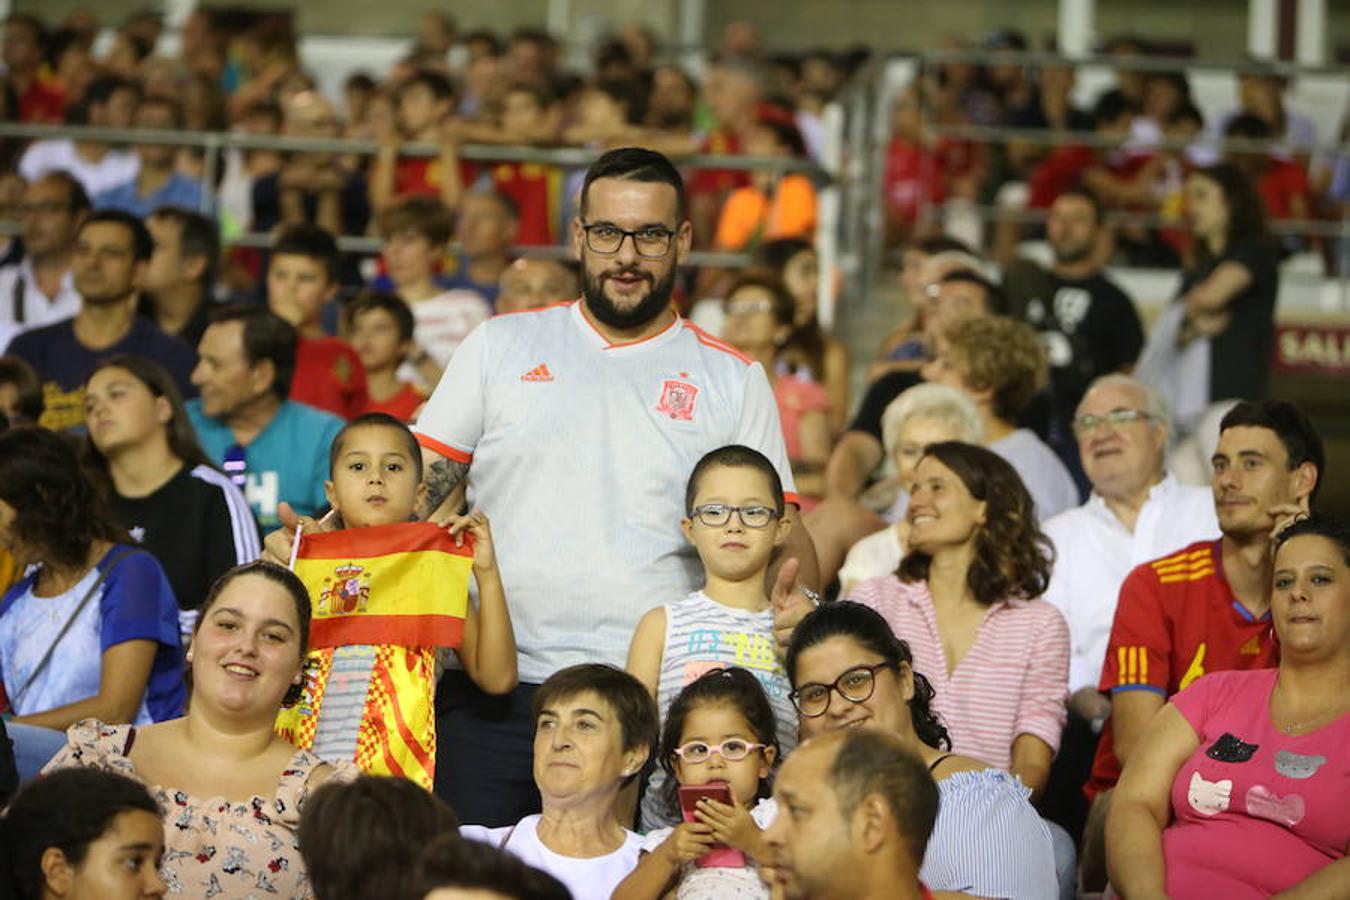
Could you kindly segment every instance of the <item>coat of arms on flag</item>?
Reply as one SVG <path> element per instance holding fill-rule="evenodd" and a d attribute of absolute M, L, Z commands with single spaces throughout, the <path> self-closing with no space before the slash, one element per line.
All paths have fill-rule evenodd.
<path fill-rule="evenodd" d="M 473 552 L 471 536 L 459 548 L 444 529 L 429 523 L 404 523 L 301 536 L 294 569 L 309 590 L 313 608 L 305 685 L 300 703 L 280 713 L 276 730 L 289 741 L 324 758 L 352 760 L 365 772 L 410 778 L 430 790 L 435 767 L 435 650 L 458 647 L 462 638 Z"/>

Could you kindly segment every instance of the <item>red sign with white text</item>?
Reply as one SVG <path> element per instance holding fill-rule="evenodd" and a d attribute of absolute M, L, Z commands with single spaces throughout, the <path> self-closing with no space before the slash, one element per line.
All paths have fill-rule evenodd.
<path fill-rule="evenodd" d="M 1273 368 L 1278 372 L 1344 377 L 1350 376 L 1350 325 L 1320 325 L 1277 325 Z"/>

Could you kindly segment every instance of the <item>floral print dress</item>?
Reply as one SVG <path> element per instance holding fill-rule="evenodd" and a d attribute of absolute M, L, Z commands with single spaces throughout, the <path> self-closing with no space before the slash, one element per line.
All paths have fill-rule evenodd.
<path fill-rule="evenodd" d="M 256 796 L 245 802 L 231 802 L 220 797 L 200 798 L 154 785 L 145 784 L 161 807 L 165 828 L 165 854 L 160 871 L 170 895 L 192 898 L 220 898 L 224 900 L 264 900 L 268 898 L 295 898 L 307 900 L 313 896 L 298 846 L 297 830 L 301 811 L 310 793 L 310 777 L 325 761 L 300 749 L 281 775 L 274 798 Z M 88 767 L 114 772 L 145 783 L 128 757 L 137 732 L 132 725 L 111 726 L 90 718 L 69 728 L 66 747 L 44 768 L 44 772 L 73 767 Z M 331 779 L 346 781 L 359 774 L 354 766 L 338 764 Z"/>

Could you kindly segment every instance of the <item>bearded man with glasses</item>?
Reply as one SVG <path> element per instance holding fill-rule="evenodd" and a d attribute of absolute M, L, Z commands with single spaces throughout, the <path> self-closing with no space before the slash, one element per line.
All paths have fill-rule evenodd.
<path fill-rule="evenodd" d="M 630 637 L 641 616 L 660 598 L 684 595 L 697 587 L 703 572 L 680 531 L 684 483 L 700 458 L 713 448 L 740 443 L 764 453 L 781 477 L 792 522 L 797 501 L 774 400 L 763 368 L 681 318 L 671 301 L 678 268 L 690 251 L 692 236 L 681 175 L 663 155 L 629 147 L 605 153 L 587 172 L 571 232 L 573 251 L 582 263 L 583 291 L 578 301 L 486 321 L 461 343 L 419 420 L 417 433 L 426 455 L 427 515 L 445 503 L 458 507 L 466 496 L 490 514 L 520 655 L 520 687 L 507 697 L 488 698 L 457 671 L 447 672 L 440 685 L 437 790 L 467 822 L 507 825 L 539 809 L 531 773 L 532 698 L 537 686 L 558 669 L 588 661 L 623 665 Z M 805 529 L 790 529 L 783 555 L 796 559 L 781 569 L 777 607 L 795 624 L 811 603 L 789 590 L 794 575 L 815 588 L 815 558 Z"/>

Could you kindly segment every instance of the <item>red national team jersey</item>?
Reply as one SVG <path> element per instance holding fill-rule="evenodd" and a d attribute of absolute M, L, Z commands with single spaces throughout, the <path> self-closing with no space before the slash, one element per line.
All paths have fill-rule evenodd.
<path fill-rule="evenodd" d="M 405 382 L 401 390 L 385 401 L 369 400 L 364 412 L 381 412 L 392 416 L 404 422 L 410 422 L 427 398 L 415 385 Z"/>
<path fill-rule="evenodd" d="M 301 338 L 297 345 L 295 370 L 290 391 L 290 399 L 322 409 L 349 420 L 364 412 L 369 405 L 364 368 L 354 350 L 345 342 L 336 338 Z"/>
<path fill-rule="evenodd" d="M 443 182 L 442 167 L 440 159 L 403 157 L 398 160 L 395 170 L 395 194 L 400 197 L 426 195 L 439 197 Z M 461 160 L 459 166 L 461 185 L 466 189 L 472 185 L 477 176 L 477 169 L 471 161 Z"/>
<path fill-rule="evenodd" d="M 493 166 L 491 172 L 494 188 L 514 200 L 519 210 L 519 227 L 517 240 L 520 244 L 536 246 L 556 244 L 556 224 L 561 214 L 562 172 L 557 167 L 528 163 L 503 163 Z"/>
<path fill-rule="evenodd" d="M 1221 541 L 1195 543 L 1172 555 L 1137 566 L 1123 582 L 1099 686 L 1101 691 L 1151 690 L 1168 698 L 1207 672 L 1269 668 L 1278 664 L 1278 652 L 1269 613 L 1256 619 L 1236 600 L 1222 572 Z M 1084 790 L 1090 797 L 1115 785 L 1122 768 L 1114 753 L 1113 734 L 1109 720 L 1098 744 L 1091 777 Z"/>

